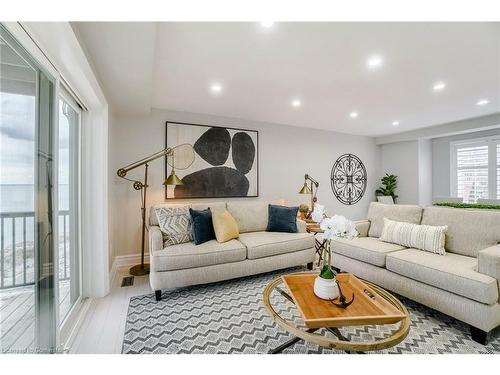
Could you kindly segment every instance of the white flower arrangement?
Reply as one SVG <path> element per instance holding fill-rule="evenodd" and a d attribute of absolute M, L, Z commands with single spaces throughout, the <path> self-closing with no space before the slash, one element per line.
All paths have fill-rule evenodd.
<path fill-rule="evenodd" d="M 318 223 L 319 223 L 324 219 L 325 215 L 325 206 L 321 205 L 322 204 L 315 203 L 313 212 L 311 214 L 311 219 Z"/>
<path fill-rule="evenodd" d="M 332 217 L 323 219 L 320 224 L 320 228 L 324 231 L 324 239 L 329 240 L 333 240 L 337 238 L 353 239 L 359 235 L 358 231 L 357 231 L 354 223 L 343 216 L 339 215 L 335 215 Z"/>
<path fill-rule="evenodd" d="M 323 230 L 324 239 L 326 240 L 322 256 L 322 264 L 320 273 L 320 277 L 324 279 L 334 279 L 336 274 L 331 265 L 331 241 L 337 238 L 353 239 L 359 234 L 355 227 L 355 223 L 340 215 L 335 215 L 330 218 L 325 218 L 321 221 L 320 226 L 321 230 Z"/>

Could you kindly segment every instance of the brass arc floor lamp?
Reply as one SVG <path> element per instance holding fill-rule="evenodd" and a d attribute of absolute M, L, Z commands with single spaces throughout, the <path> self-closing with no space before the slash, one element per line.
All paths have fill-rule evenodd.
<path fill-rule="evenodd" d="M 149 264 L 144 263 L 145 245 L 146 219 L 146 215 L 148 179 L 148 167 L 150 162 L 163 157 L 167 158 L 166 162 L 172 167 L 171 173 L 168 178 L 164 181 L 163 185 L 184 185 L 183 181 L 175 174 L 174 161 L 175 154 L 180 154 L 184 159 L 184 169 L 190 166 L 194 160 L 194 151 L 192 146 L 188 144 L 183 144 L 175 147 L 168 147 L 143 159 L 137 161 L 117 170 L 117 175 L 120 177 L 132 182 L 135 190 L 141 191 L 141 199 L 142 203 L 141 207 L 142 223 L 141 256 L 141 263 L 130 268 L 130 274 L 136 276 L 141 276 L 149 274 L 150 268 Z M 144 181 L 133 180 L 126 177 L 128 172 L 144 165 L 145 166 L 144 177 Z M 170 157 L 173 162 L 168 162 Z"/>
<path fill-rule="evenodd" d="M 319 182 L 318 182 L 308 174 L 305 174 L 304 179 L 304 184 L 302 188 L 300 189 L 299 194 L 310 194 L 311 198 L 311 205 L 310 210 L 307 216 L 309 219 L 311 214 L 314 210 L 314 206 L 317 201 L 317 197 L 316 196 L 319 185 Z M 309 180 L 309 184 L 308 186 L 308 182 Z"/>

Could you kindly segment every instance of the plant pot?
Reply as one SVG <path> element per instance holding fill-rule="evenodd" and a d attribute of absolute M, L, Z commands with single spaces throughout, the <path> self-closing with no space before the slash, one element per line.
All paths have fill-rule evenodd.
<path fill-rule="evenodd" d="M 314 293 L 318 298 L 327 300 L 336 299 L 339 295 L 339 290 L 338 286 L 336 282 L 336 278 L 330 279 L 325 279 L 319 276 L 317 276 L 314 283 Z"/>
<path fill-rule="evenodd" d="M 307 217 L 307 213 L 303 212 L 298 213 L 300 214 L 300 218 L 301 220 L 305 220 Z"/>

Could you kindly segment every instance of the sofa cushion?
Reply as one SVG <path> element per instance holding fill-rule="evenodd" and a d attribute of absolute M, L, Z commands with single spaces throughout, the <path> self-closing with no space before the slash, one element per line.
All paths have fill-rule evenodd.
<path fill-rule="evenodd" d="M 380 237 L 381 235 L 384 224 L 384 217 L 391 220 L 416 224 L 420 224 L 421 222 L 423 207 L 412 205 L 391 205 L 372 202 L 369 207 L 367 219 L 371 222 L 368 234 L 371 237 Z"/>
<path fill-rule="evenodd" d="M 269 204 L 268 209 L 268 225 L 265 231 L 272 232 L 276 232 L 297 233 L 297 215 L 299 207 L 290 207 L 274 205 Z"/>
<path fill-rule="evenodd" d="M 391 271 L 407 277 L 486 304 L 492 304 L 498 301 L 498 289 L 496 279 L 486 275 L 476 272 L 477 259 L 475 258 L 451 253 L 447 253 L 443 256 L 427 252 L 423 252 L 417 249 L 407 249 L 386 255 L 386 268 Z"/>
<path fill-rule="evenodd" d="M 380 267 L 384 267 L 386 263 L 386 255 L 395 251 L 405 249 L 405 247 L 395 244 L 384 242 L 376 238 L 370 237 L 359 237 L 351 240 L 345 239 L 341 239 L 333 240 L 331 245 L 333 252 Z"/>
<path fill-rule="evenodd" d="M 154 259 L 152 261 L 155 271 L 167 271 L 192 268 L 201 267 L 218 264 L 242 261 L 246 259 L 246 249 L 244 245 L 237 240 L 233 240 L 223 243 L 219 243 L 215 240 L 211 240 L 200 245 L 196 245 L 192 242 L 169 246 L 161 250 L 153 251 L 152 255 Z"/>
<path fill-rule="evenodd" d="M 180 203 L 167 203 L 152 205 L 149 212 L 149 221 L 150 225 L 155 226 L 160 226 L 155 212 L 156 208 L 160 208 L 161 207 L 165 208 L 178 207 L 183 207 L 192 208 L 198 210 L 203 210 L 209 208 L 212 210 L 217 210 L 222 211 L 226 209 L 226 202 L 208 202 L 206 203 L 198 203 L 194 204 Z"/>
<path fill-rule="evenodd" d="M 159 207 L 155 210 L 159 225 L 164 237 L 164 245 L 168 246 L 192 241 L 192 220 L 187 206 L 182 207 Z"/>
<path fill-rule="evenodd" d="M 212 214 L 212 221 L 216 239 L 219 243 L 223 243 L 233 239 L 237 239 L 239 236 L 239 230 L 238 225 L 236 221 L 233 217 L 227 210 L 222 211 L 218 211 L 214 210 Z"/>
<path fill-rule="evenodd" d="M 268 223 L 268 203 L 257 201 L 252 201 L 248 202 L 227 202 L 227 209 L 235 219 L 237 221 L 240 233 L 264 231 L 266 230 Z"/>
<path fill-rule="evenodd" d="M 307 233 L 294 233 L 272 232 L 252 232 L 240 234 L 239 241 L 243 243 L 247 248 L 247 259 L 256 259 L 276 255 L 313 248 L 314 248 L 314 235 Z"/>
<path fill-rule="evenodd" d="M 212 220 L 212 216 L 210 208 L 203 210 L 195 210 L 191 208 L 189 210 L 192 220 L 192 236 L 195 244 L 199 245 L 208 241 L 215 239 L 215 234 Z"/>
<path fill-rule="evenodd" d="M 226 202 L 208 202 L 206 203 L 193 203 L 189 205 L 192 208 L 196 210 L 203 210 L 209 208 L 210 208 L 212 212 L 215 211 L 222 211 L 226 210 Z"/>
<path fill-rule="evenodd" d="M 433 206 L 431 207 L 426 207 L 423 212 L 422 224 L 431 225 L 448 225 L 448 230 L 446 236 L 445 248 L 447 251 L 466 256 L 477 257 L 480 250 L 493 246 L 500 242 L 500 211 L 491 210 L 485 210 L 463 209 Z"/>
<path fill-rule="evenodd" d="M 441 255 L 445 255 L 445 234 L 447 230 L 447 226 L 437 226 L 421 225 L 409 223 L 394 221 L 384 218 L 384 225 L 380 239 L 382 241 L 401 245 L 410 248 L 416 248 L 422 250 L 427 251 Z"/>

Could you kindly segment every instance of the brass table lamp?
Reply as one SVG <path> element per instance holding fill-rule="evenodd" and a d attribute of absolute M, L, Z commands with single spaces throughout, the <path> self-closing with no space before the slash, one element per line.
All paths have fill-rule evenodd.
<path fill-rule="evenodd" d="M 172 166 L 171 175 L 164 181 L 163 185 L 184 185 L 183 181 L 175 174 L 174 163 L 169 163 L 168 159 L 169 157 L 173 159 L 175 154 L 178 152 L 183 155 L 186 160 L 184 169 L 190 166 L 194 160 L 194 151 L 192 146 L 188 144 L 183 144 L 175 147 L 168 147 L 160 151 L 145 158 L 135 162 L 117 170 L 117 175 L 120 177 L 132 182 L 135 190 L 140 190 L 142 203 L 141 207 L 142 221 L 141 261 L 141 263 L 130 268 L 129 273 L 135 276 L 141 276 L 149 274 L 150 268 L 149 264 L 144 263 L 145 242 L 146 220 L 147 188 L 148 172 L 149 162 L 163 157 L 167 157 L 167 164 Z M 126 176 L 128 172 L 143 165 L 145 166 L 144 178 L 144 182 L 136 180 L 128 179 Z"/>
<path fill-rule="evenodd" d="M 314 204 L 316 203 L 317 199 L 316 195 L 319 184 L 316 180 L 307 174 L 305 174 L 304 179 L 304 184 L 302 188 L 300 189 L 299 194 L 310 194 L 311 196 L 311 206 L 310 211 L 307 216 L 307 218 L 309 218 L 311 213 L 314 211 Z M 309 181 L 309 186 L 308 184 Z"/>

